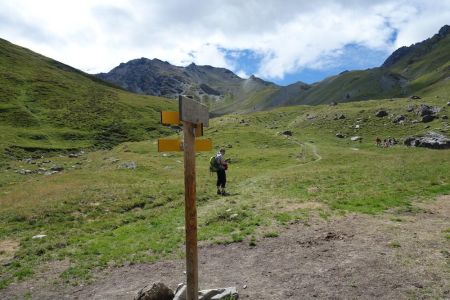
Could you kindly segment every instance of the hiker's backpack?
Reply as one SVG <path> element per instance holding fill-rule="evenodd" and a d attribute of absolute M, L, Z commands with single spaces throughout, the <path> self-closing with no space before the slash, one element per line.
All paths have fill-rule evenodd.
<path fill-rule="evenodd" d="M 218 163 L 216 157 L 217 156 L 212 156 L 210 159 L 210 172 L 217 172 L 219 169 Z"/>

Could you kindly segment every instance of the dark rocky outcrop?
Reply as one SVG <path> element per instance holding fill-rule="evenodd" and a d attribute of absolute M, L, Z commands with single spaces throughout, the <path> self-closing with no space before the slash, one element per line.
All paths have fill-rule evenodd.
<path fill-rule="evenodd" d="M 425 135 L 419 136 L 414 136 L 408 137 L 404 140 L 404 144 L 408 146 L 420 147 L 424 147 L 434 149 L 450 149 L 450 139 L 442 134 L 430 131 L 429 133 L 428 131 Z"/>
<path fill-rule="evenodd" d="M 432 47 L 435 44 L 446 37 L 450 32 L 450 26 L 445 24 L 439 31 L 439 32 L 432 37 L 421 42 L 412 45 L 408 47 L 404 46 L 398 49 L 391 54 L 385 61 L 382 65 L 383 68 L 387 68 L 392 66 L 398 62 L 406 57 L 410 56 L 419 57 L 427 53 L 427 49 Z"/>
<path fill-rule="evenodd" d="M 417 115 L 420 116 L 433 115 L 437 114 L 440 110 L 438 107 L 434 107 L 426 104 L 421 104 L 418 108 L 416 112 Z"/>

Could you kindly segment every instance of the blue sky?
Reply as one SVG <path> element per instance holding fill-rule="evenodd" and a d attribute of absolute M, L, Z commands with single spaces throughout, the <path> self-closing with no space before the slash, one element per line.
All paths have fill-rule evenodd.
<path fill-rule="evenodd" d="M 375 50 L 355 44 L 348 44 L 341 49 L 337 55 L 327 59 L 327 63 L 324 67 L 318 68 L 300 68 L 291 73 L 285 74 L 282 78 L 278 78 L 272 81 L 280 85 L 286 85 L 300 81 L 307 83 L 312 83 L 320 81 L 327 77 L 335 75 L 347 70 L 363 70 L 368 68 L 379 67 L 391 53 L 387 51 Z M 237 58 L 227 53 L 226 57 L 237 64 L 247 75 L 256 74 L 262 58 L 250 50 L 243 50 Z M 263 79 L 271 80 L 266 78 Z"/>
<path fill-rule="evenodd" d="M 1 0 L 0 5 L 0 37 L 89 73 L 106 72 L 123 62 L 142 57 L 157 58 L 179 66 L 186 66 L 193 62 L 199 65 L 208 65 L 227 68 L 244 78 L 253 74 L 263 79 L 285 85 L 298 81 L 312 83 L 345 70 L 364 69 L 379 66 L 397 48 L 421 41 L 433 35 L 450 20 L 450 0 L 325 0 L 317 1 L 295 0 L 163 0 L 124 0 L 120 1 L 100 0 L 39 0 Z"/>

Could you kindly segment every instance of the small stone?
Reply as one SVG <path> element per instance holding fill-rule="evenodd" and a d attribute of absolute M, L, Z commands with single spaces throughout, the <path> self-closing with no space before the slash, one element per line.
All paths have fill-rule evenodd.
<path fill-rule="evenodd" d="M 52 171 L 59 172 L 60 172 L 64 170 L 64 167 L 60 166 L 54 166 L 53 167 L 52 166 L 50 170 Z"/>
<path fill-rule="evenodd" d="M 27 169 L 21 169 L 17 171 L 16 172 L 22 175 L 28 175 L 33 173 L 31 170 Z"/>
<path fill-rule="evenodd" d="M 41 239 L 47 236 L 48 235 L 40 234 L 38 235 L 36 235 L 31 238 L 33 239 Z"/>
<path fill-rule="evenodd" d="M 351 141 L 361 141 L 362 139 L 362 137 L 358 136 L 353 136 L 352 138 L 351 136 Z"/>
<path fill-rule="evenodd" d="M 293 134 L 293 132 L 289 130 L 285 130 L 287 131 L 283 131 L 281 134 L 285 136 L 292 136 Z"/>
<path fill-rule="evenodd" d="M 403 121 L 405 121 L 406 117 L 403 115 L 398 115 L 393 119 L 393 123 L 399 123 Z"/>
<path fill-rule="evenodd" d="M 410 99 L 414 100 L 421 99 L 421 97 L 415 95 L 411 95 L 413 96 L 410 96 Z"/>
<path fill-rule="evenodd" d="M 126 162 L 120 165 L 121 168 L 125 169 L 129 169 L 133 170 L 137 168 L 137 163 L 133 161 L 129 162 Z"/>
<path fill-rule="evenodd" d="M 341 133 L 336 133 L 336 137 L 339 138 L 345 138 L 345 135 Z"/>

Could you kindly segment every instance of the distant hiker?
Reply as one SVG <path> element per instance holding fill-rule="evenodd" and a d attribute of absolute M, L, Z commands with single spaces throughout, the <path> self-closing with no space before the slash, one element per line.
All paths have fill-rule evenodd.
<path fill-rule="evenodd" d="M 225 196 L 229 194 L 225 192 L 226 181 L 226 171 L 228 168 L 228 160 L 224 160 L 225 153 L 225 149 L 221 148 L 219 152 L 216 154 L 215 159 L 215 167 L 217 174 L 217 194 Z"/>
<path fill-rule="evenodd" d="M 381 147 L 382 140 L 381 142 L 381 140 L 378 136 L 376 139 L 376 143 L 377 147 Z"/>

